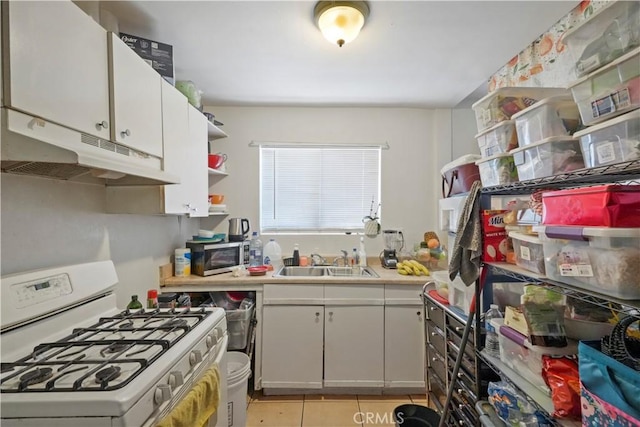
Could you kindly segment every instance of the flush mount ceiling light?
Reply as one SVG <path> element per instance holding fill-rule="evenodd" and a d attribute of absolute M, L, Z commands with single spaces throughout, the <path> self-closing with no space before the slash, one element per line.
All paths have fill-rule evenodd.
<path fill-rule="evenodd" d="M 336 44 L 341 47 L 346 43 L 353 41 L 358 35 L 365 22 L 369 14 L 369 8 L 365 1 L 321 1 L 316 4 L 314 11 L 315 20 L 324 37 L 329 41 Z"/>

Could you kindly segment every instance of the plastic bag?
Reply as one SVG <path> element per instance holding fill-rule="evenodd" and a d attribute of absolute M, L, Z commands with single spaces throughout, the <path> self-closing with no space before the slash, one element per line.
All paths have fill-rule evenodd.
<path fill-rule="evenodd" d="M 488 400 L 495 410 L 499 418 L 503 420 L 508 425 L 516 427 L 551 427 L 552 425 L 544 416 L 541 412 L 536 409 L 532 404 L 528 402 L 525 396 L 504 380 L 499 382 L 490 382 L 488 386 Z"/>
<path fill-rule="evenodd" d="M 579 369 L 577 360 L 567 357 L 555 358 L 551 356 L 543 355 L 543 370 L 542 374 L 545 381 L 551 389 L 551 395 L 554 406 L 554 412 L 553 416 L 557 418 L 568 418 L 581 419 L 580 386 Z"/>

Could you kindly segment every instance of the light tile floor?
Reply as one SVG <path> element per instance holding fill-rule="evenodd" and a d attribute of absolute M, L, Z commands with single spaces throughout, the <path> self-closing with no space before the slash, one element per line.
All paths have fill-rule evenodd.
<path fill-rule="evenodd" d="M 429 406 L 426 395 L 373 396 L 357 395 L 304 395 L 282 396 L 265 396 L 260 392 L 254 392 L 252 396 L 248 396 L 248 403 L 246 427 L 310 427 L 395 426 L 393 412 L 396 407 L 403 404 L 412 403 Z"/>

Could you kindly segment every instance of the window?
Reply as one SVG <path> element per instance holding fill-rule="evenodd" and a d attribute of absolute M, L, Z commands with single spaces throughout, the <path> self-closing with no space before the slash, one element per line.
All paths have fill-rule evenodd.
<path fill-rule="evenodd" d="M 363 230 L 363 217 L 369 215 L 372 207 L 378 206 L 380 191 L 381 147 L 329 146 L 270 146 L 260 145 L 260 219 L 262 232 L 292 232 L 321 233 L 356 231 Z"/>

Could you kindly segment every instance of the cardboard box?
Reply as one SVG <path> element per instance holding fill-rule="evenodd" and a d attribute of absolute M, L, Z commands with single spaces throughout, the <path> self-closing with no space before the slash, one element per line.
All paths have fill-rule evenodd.
<path fill-rule="evenodd" d="M 483 243 L 483 255 L 482 260 L 488 262 L 505 262 L 508 250 L 507 232 L 505 228 L 504 217 L 509 210 L 483 210 L 482 215 Z"/>
<path fill-rule="evenodd" d="M 124 33 L 119 33 L 121 39 L 155 70 L 170 84 L 175 85 L 175 69 L 173 61 L 173 47 L 167 44 Z"/>

